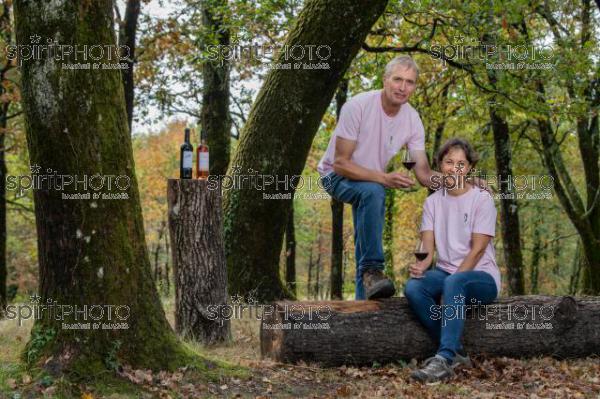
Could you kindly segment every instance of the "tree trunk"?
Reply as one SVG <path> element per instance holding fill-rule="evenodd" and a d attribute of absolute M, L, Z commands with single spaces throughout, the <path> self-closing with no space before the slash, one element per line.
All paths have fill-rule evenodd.
<path fill-rule="evenodd" d="M 561 268 L 562 266 L 560 254 L 561 255 L 562 246 L 560 240 L 556 239 L 552 241 L 552 251 L 551 255 L 553 259 L 552 260 L 552 271 L 555 276 L 560 276 Z M 557 239 L 560 235 L 560 228 L 562 224 L 563 226 L 563 221 L 557 218 L 554 222 L 554 235 Z"/>
<path fill-rule="evenodd" d="M 31 164 L 40 168 L 37 172 L 71 176 L 80 182 L 67 185 L 67 178 L 62 190 L 47 186 L 33 190 L 38 240 L 40 294 L 42 303 L 51 302 L 79 308 L 96 306 L 97 312 L 86 312 L 87 319 L 111 328 L 94 328 L 95 323 L 88 325 L 89 329 L 68 329 L 82 321 L 82 314 L 63 314 L 63 320 L 48 318 L 36 319 L 26 351 L 28 363 L 38 361 L 53 372 L 73 370 L 82 375 L 93 375 L 116 361 L 131 364 L 134 368 L 173 369 L 193 359 L 180 344 L 168 323 L 151 276 L 150 265 L 145 239 L 141 209 L 120 72 L 113 69 L 63 69 L 64 63 L 78 63 L 73 57 L 60 61 L 41 51 L 41 57 L 21 60 L 22 100 L 25 113 L 27 140 Z M 80 4 L 71 1 L 15 0 L 16 37 L 18 46 L 35 46 L 56 39 L 60 44 L 113 46 L 112 60 L 105 50 L 99 63 L 113 64 L 116 52 L 111 0 L 99 0 Z M 121 199 L 92 198 L 88 199 L 66 199 L 62 195 L 93 194 L 121 194 Z M 125 323 L 126 329 L 115 328 L 108 323 Z M 105 176 L 100 187 L 96 174 Z M 90 186 L 81 184 L 87 176 Z M 109 176 L 113 176 L 112 185 L 108 187 Z M 104 311 L 100 319 L 98 307 Z"/>
<path fill-rule="evenodd" d="M 0 317 L 1 319 L 8 301 L 7 296 L 7 269 L 6 246 L 7 239 L 6 210 L 6 177 L 7 173 L 5 153 L 5 142 L 9 102 L 0 106 L 1 111 L 0 116 Z M 0 87 L 0 94 L 5 90 Z"/>
<path fill-rule="evenodd" d="M 573 79 L 564 80 L 564 84 L 571 99 L 584 99 L 580 107 L 581 113 L 576 114 L 576 121 L 578 145 L 585 178 L 586 201 L 579 195 L 576 185 L 561 155 L 560 146 L 556 138 L 549 112 L 545 111 L 545 115 L 536 112 L 536 119 L 542 144 L 542 153 L 545 166 L 554 180 L 554 188 L 561 204 L 580 236 L 582 244 L 582 253 L 586 259 L 582 264 L 582 293 L 592 295 L 600 295 L 600 207 L 598 203 L 600 197 L 600 121 L 597 109 L 600 98 L 597 87 L 600 76 L 598 68 L 592 66 L 590 70 L 578 75 Z M 594 19 L 590 1 L 582 1 L 581 5 L 580 24 L 578 36 L 579 42 L 579 50 L 589 55 L 590 65 L 593 65 L 593 52 L 588 52 L 587 48 L 594 35 Z M 530 75 L 534 88 L 537 92 L 535 97 L 542 109 L 546 109 L 545 90 L 545 82 L 538 77 Z M 556 43 L 560 46 L 565 42 L 557 29 L 558 23 L 554 18 L 550 18 L 548 14 L 542 14 L 552 29 Z"/>
<path fill-rule="evenodd" d="M 154 263 L 155 275 L 155 282 L 158 288 L 160 289 L 162 282 L 162 270 L 161 266 L 159 262 L 159 258 L 161 247 L 161 242 L 166 226 L 162 225 L 159 229 L 157 242 L 153 252 Z"/>
<path fill-rule="evenodd" d="M 159 269 L 157 263 L 155 263 L 154 266 L 154 281 L 157 285 L 158 284 L 159 278 Z M 157 251 L 152 251 L 155 252 Z"/>
<path fill-rule="evenodd" d="M 395 277 L 394 274 L 394 250 L 393 246 L 394 240 L 394 219 L 396 212 L 396 189 L 392 188 L 385 188 L 385 220 L 383 234 L 385 269 L 383 273 L 393 281 Z"/>
<path fill-rule="evenodd" d="M 315 263 L 315 286 L 314 290 L 316 299 L 319 299 L 321 282 L 320 284 L 320 273 L 322 261 L 322 237 L 321 222 L 318 226 L 317 249 L 317 257 Z"/>
<path fill-rule="evenodd" d="M 513 178 L 511 162 L 512 158 L 510 144 L 510 135 L 508 123 L 498 112 L 495 105 L 489 105 L 489 111 L 494 139 L 494 143 L 496 167 L 496 173 L 499 179 L 499 191 L 502 196 L 500 201 L 501 209 L 501 230 L 503 246 L 504 260 L 507 270 L 508 292 L 513 295 L 524 294 L 525 290 L 520 233 L 520 227 L 517 198 L 512 181 L 507 184 L 506 180 Z M 495 86 L 495 77 L 492 71 L 488 71 L 489 79 Z"/>
<path fill-rule="evenodd" d="M 498 190 L 501 195 L 500 203 L 501 231 L 504 259 L 507 270 L 507 283 L 509 295 L 521 295 L 525 293 L 524 273 L 523 268 L 517 195 L 514 189 L 512 169 L 512 158 L 509 125 L 503 112 L 503 106 L 499 102 L 500 96 L 494 95 L 491 103 L 488 103 L 488 109 L 494 141 L 494 149 L 496 168 L 496 174 L 498 178 Z M 487 69 L 487 78 L 492 88 L 496 90 L 499 73 L 492 69 Z M 497 41 L 496 32 L 486 33 L 482 35 L 482 43 L 493 43 Z M 491 10 L 488 17 L 490 26 L 494 25 Z"/>
<path fill-rule="evenodd" d="M 584 259 L 581 254 L 581 243 L 579 239 L 576 245 L 574 258 L 572 259 L 571 275 L 569 287 L 569 295 L 575 295 L 578 291 L 579 286 L 580 274 L 582 267 L 582 263 Z"/>
<path fill-rule="evenodd" d="M 547 117 L 537 117 L 537 123 L 542 145 L 544 163 L 554 182 L 554 189 L 563 208 L 580 236 L 581 242 L 581 252 L 585 259 L 582 265 L 582 293 L 587 295 L 600 293 L 600 241 L 599 237 L 600 233 L 596 233 L 597 226 L 600 222 L 592 218 L 596 211 L 594 200 L 588 197 L 586 207 L 578 194 L 574 183 L 562 158 L 558 142 L 556 140 L 550 121 Z M 538 81 L 538 89 L 541 102 L 546 91 L 542 83 Z"/>
<path fill-rule="evenodd" d="M 7 172 L 6 161 L 5 140 L 7 131 L 10 106 L 12 102 L 7 97 L 0 106 L 0 318 L 2 318 L 4 310 L 8 302 L 7 291 L 7 279 L 8 273 L 6 253 L 7 233 L 6 196 L 6 182 Z M 2 4 L 2 13 L 0 16 L 0 28 L 3 42 L 6 46 L 13 43 L 10 17 L 11 9 L 10 2 L 5 0 Z M 11 64 L 11 60 L 6 59 L 6 64 L 2 66 L 0 73 L 0 97 L 4 97 L 4 95 L 7 91 L 5 86 L 7 73 L 14 68 Z"/>
<path fill-rule="evenodd" d="M 315 295 L 315 299 L 319 299 L 320 297 L 320 277 L 321 259 L 321 255 L 322 254 L 318 253 L 316 262 L 315 263 L 316 268 L 315 285 L 314 289 Z"/>
<path fill-rule="evenodd" d="M 399 360 L 422 359 L 434 354 L 437 348 L 410 309 L 405 298 L 398 297 L 377 301 L 324 301 L 300 302 L 278 301 L 271 310 L 263 315 L 260 338 L 262 356 L 281 362 L 318 362 L 325 366 L 338 366 L 343 364 L 369 365 L 374 362 L 385 363 Z M 485 354 L 493 356 L 526 357 L 538 356 L 581 357 L 597 354 L 600 346 L 600 335 L 596 333 L 600 327 L 600 299 L 596 297 L 517 296 L 503 298 L 491 305 L 467 314 L 464 333 L 464 348 L 470 354 Z"/>
<path fill-rule="evenodd" d="M 294 207 L 292 201 L 289 213 L 287 223 L 285 237 L 286 235 L 286 264 L 285 268 L 286 284 L 287 288 L 295 298 L 297 294 L 296 273 L 296 243 L 294 221 Z"/>
<path fill-rule="evenodd" d="M 165 236 L 165 281 L 166 291 L 170 296 L 170 285 L 171 279 L 170 275 L 169 260 L 171 255 L 170 253 L 169 236 L 167 233 Z"/>
<path fill-rule="evenodd" d="M 583 247 L 586 260 L 583 276 L 583 293 L 593 295 L 600 294 L 600 118 L 597 111 L 600 103 L 600 94 L 598 90 L 598 83 L 600 79 L 600 71 L 597 67 L 592 70 L 594 75 L 589 77 L 589 82 L 581 94 L 587 103 L 587 111 L 576 118 L 579 149 L 584 171 L 586 186 L 586 211 L 581 217 L 586 219 L 590 229 L 583 242 Z M 582 1 L 580 48 L 585 49 L 593 38 L 595 30 L 594 15 L 590 1 Z M 577 98 L 579 93 L 574 90 L 574 81 L 569 81 L 567 87 L 571 98 Z"/>
<path fill-rule="evenodd" d="M 585 255 L 585 261 L 582 265 L 582 293 L 587 295 L 600 293 L 600 247 L 597 239 L 595 243 L 593 239 L 583 240 L 582 248 Z"/>
<path fill-rule="evenodd" d="M 534 233 L 532 255 L 531 263 L 530 282 L 530 290 L 531 294 L 538 294 L 538 282 L 539 268 L 542 249 L 541 237 L 540 232 L 537 225 L 534 229 Z"/>
<path fill-rule="evenodd" d="M 343 225 L 344 203 L 332 197 L 330 202 L 332 217 L 331 250 L 331 272 L 330 277 L 331 299 L 343 299 Z M 336 93 L 336 119 L 339 120 L 341 109 L 347 99 L 348 79 L 345 78 L 340 81 L 339 87 Z"/>
<path fill-rule="evenodd" d="M 447 120 L 450 116 L 447 110 L 448 99 L 450 90 L 450 83 L 444 87 L 440 98 L 441 108 L 444 112 L 444 116 L 440 122 L 436 125 L 433 143 L 432 142 L 432 146 L 430 162 L 433 170 L 438 170 L 439 165 L 437 165 L 436 155 L 440 148 L 442 144 L 443 135 L 446 125 Z"/>
<path fill-rule="evenodd" d="M 331 295 L 331 299 L 343 299 L 343 219 L 344 203 L 333 198 L 332 198 L 330 203 L 332 215 L 332 231 L 331 254 L 331 275 L 330 279 Z"/>
<path fill-rule="evenodd" d="M 313 258 L 313 244 L 311 241 L 310 248 L 308 265 L 307 280 L 307 296 L 308 300 L 313 298 L 312 280 Z"/>
<path fill-rule="evenodd" d="M 225 341 L 230 338 L 230 321 L 212 317 L 216 314 L 221 315 L 214 310 L 227 305 L 227 291 L 226 266 L 223 247 L 221 201 L 220 191 L 209 188 L 207 180 L 191 179 L 168 179 L 169 231 L 173 249 L 173 265 L 175 284 L 175 327 L 178 334 L 209 344 Z"/>
<path fill-rule="evenodd" d="M 342 76 L 359 49 L 371 27 L 384 10 L 388 0 L 308 0 L 284 44 L 290 49 L 297 45 L 314 46 L 305 48 L 305 57 L 297 60 L 290 59 L 286 61 L 284 51 L 279 54 L 278 63 L 292 65 L 327 64 L 330 69 L 272 69 L 267 76 L 250 113 L 241 135 L 237 151 L 228 174 L 238 179 L 254 173 L 273 178 L 273 184 L 266 185 L 264 190 L 237 188 L 226 191 L 225 202 L 225 239 L 230 289 L 243 295 L 259 287 L 258 300 L 272 300 L 286 295 L 284 286 L 279 277 L 279 259 L 289 204 L 295 188 L 281 182 L 286 179 L 296 184 L 304 166 L 316 131 Z M 285 199 L 264 199 L 264 195 L 283 194 Z M 307 58 L 312 47 L 313 59 Z M 319 54 L 324 60 L 316 58 L 317 49 Z"/>
<path fill-rule="evenodd" d="M 124 19 L 119 27 L 119 37 L 118 42 L 120 46 L 126 46 L 125 54 L 129 53 L 129 57 L 125 60 L 127 68 L 121 70 L 124 91 L 128 125 L 130 133 L 132 129 L 133 112 L 134 104 L 134 71 L 136 40 L 136 36 L 138 19 L 140 12 L 140 0 L 127 0 Z"/>
<path fill-rule="evenodd" d="M 207 132 L 207 143 L 210 149 L 209 170 L 210 175 L 225 175 L 230 161 L 230 148 L 231 120 L 229 112 L 230 80 L 230 62 L 224 58 L 213 62 L 205 61 L 202 68 L 203 80 L 203 86 L 202 105 L 200 122 L 202 128 Z M 227 0 L 202 1 L 203 23 L 206 37 L 214 38 L 215 45 L 226 46 L 230 45 L 230 36 L 229 31 L 224 21 L 223 10 L 228 8 Z"/>

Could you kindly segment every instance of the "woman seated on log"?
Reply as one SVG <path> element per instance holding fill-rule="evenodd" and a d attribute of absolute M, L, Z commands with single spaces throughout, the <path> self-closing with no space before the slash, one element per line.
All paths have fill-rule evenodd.
<path fill-rule="evenodd" d="M 461 340 L 464 324 L 464 304 L 481 305 L 490 303 L 497 297 L 501 287 L 499 270 L 496 263 L 492 239 L 495 235 L 496 211 L 493 199 L 488 192 L 472 185 L 466 176 L 475 165 L 479 157 L 467 141 L 455 138 L 445 143 L 437 154 L 437 164 L 442 174 L 439 189 L 426 199 L 423 210 L 421 233 L 423 252 L 427 252 L 425 259 L 410 265 L 410 277 L 405 288 L 405 294 L 411 308 L 438 346 L 437 353 L 425 361 L 421 369 L 414 371 L 410 376 L 416 380 L 429 382 L 443 380 L 454 375 L 454 369 L 460 365 L 471 367 L 471 362 L 463 348 Z M 434 250 L 438 251 L 435 267 L 428 269 L 432 263 Z"/>

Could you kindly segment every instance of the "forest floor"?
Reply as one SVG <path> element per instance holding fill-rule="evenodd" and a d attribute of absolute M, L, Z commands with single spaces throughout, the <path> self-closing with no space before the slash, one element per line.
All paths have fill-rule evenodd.
<path fill-rule="evenodd" d="M 173 373 L 132 370 L 126 366 L 120 371 L 101 376 L 92 376 L 78 381 L 55 379 L 39 370 L 26 369 L 18 359 L 29 337 L 32 321 L 19 326 L 15 320 L 0 320 L 0 398 L 20 399 L 29 398 L 79 398 L 83 399 L 104 398 L 209 398 L 213 397 L 274 398 L 457 398 L 600 398 L 600 357 L 590 357 L 585 359 L 561 360 L 546 357 L 523 360 L 504 358 L 488 358 L 474 357 L 474 368 L 458 371 L 455 377 L 445 383 L 423 384 L 410 381 L 409 376 L 416 363 L 398 363 L 359 368 L 353 367 L 321 368 L 314 364 L 282 364 L 260 359 L 259 320 L 233 320 L 233 343 L 207 348 L 188 342 L 188 347 L 203 357 L 228 362 L 232 367 L 215 373 L 212 378 L 206 378 L 193 369 L 181 369 Z M 164 299 L 168 319 L 173 323 L 173 299 Z"/>

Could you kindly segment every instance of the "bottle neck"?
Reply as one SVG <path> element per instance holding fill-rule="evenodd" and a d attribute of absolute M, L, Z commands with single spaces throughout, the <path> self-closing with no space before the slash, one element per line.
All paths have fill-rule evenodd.
<path fill-rule="evenodd" d="M 190 134 L 189 130 L 186 130 L 185 133 L 185 137 L 184 139 L 185 143 L 189 143 L 190 141 Z"/>

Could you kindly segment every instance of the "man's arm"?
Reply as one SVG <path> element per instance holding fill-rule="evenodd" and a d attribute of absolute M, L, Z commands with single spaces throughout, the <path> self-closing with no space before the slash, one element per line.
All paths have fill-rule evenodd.
<path fill-rule="evenodd" d="M 471 245 L 471 249 L 459 267 L 457 272 L 461 272 L 473 270 L 485 252 L 485 250 L 492 237 L 488 235 L 484 234 L 476 233 L 472 233 Z"/>
<path fill-rule="evenodd" d="M 371 181 L 379 183 L 387 187 L 397 188 L 400 187 L 409 187 L 414 185 L 414 181 L 407 176 L 397 172 L 385 173 L 365 168 L 355 163 L 351 158 L 356 146 L 356 141 L 345 139 L 340 137 L 336 137 L 335 153 L 333 167 L 334 172 L 349 179 L 354 180 Z"/>
<path fill-rule="evenodd" d="M 440 172 L 434 171 L 430 168 L 427 156 L 425 150 L 410 150 L 410 155 L 412 159 L 416 162 L 414 169 L 415 175 L 420 184 L 427 187 L 431 187 L 435 183 L 436 179 L 431 178 L 434 176 L 439 176 L 437 181 L 439 187 L 439 184 L 442 180 L 442 175 Z"/>

